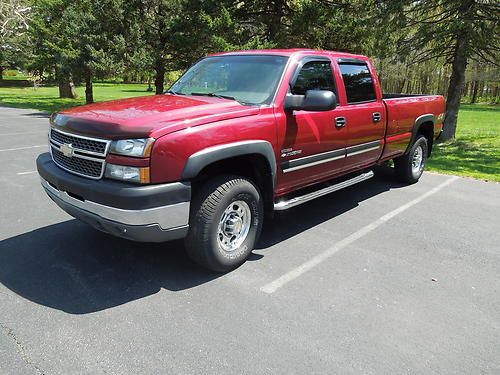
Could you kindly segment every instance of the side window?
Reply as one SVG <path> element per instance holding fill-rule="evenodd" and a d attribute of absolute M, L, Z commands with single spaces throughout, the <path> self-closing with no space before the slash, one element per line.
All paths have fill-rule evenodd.
<path fill-rule="evenodd" d="M 307 90 L 328 90 L 336 92 L 331 65 L 329 61 L 311 61 L 304 64 L 299 73 L 292 89 L 292 94 L 299 95 L 304 95 Z"/>
<path fill-rule="evenodd" d="M 376 98 L 375 90 L 371 74 L 366 64 L 356 64 L 340 63 L 340 68 L 346 91 L 348 104 L 350 104 L 375 100 Z"/>

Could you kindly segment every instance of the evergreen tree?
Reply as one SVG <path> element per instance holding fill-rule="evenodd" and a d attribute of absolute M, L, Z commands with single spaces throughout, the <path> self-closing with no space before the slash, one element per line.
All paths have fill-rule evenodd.
<path fill-rule="evenodd" d="M 392 33 L 399 32 L 398 49 L 403 56 L 408 56 L 413 63 L 423 62 L 431 60 L 442 59 L 451 66 L 451 75 L 448 86 L 447 93 L 446 113 L 442 141 L 454 139 L 457 125 L 458 112 L 462 95 L 465 85 L 465 74 L 468 63 L 472 60 L 484 61 L 490 64 L 498 65 L 498 57 L 500 49 L 499 36 L 500 3 L 494 0 L 423 0 L 417 1 L 407 0 L 385 1 L 384 9 L 390 17 L 387 22 Z"/>

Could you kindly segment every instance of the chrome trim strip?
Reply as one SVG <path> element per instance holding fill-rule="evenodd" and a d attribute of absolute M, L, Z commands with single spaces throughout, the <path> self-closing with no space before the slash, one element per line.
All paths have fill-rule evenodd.
<path fill-rule="evenodd" d="M 324 159 L 314 162 L 289 168 L 283 169 L 283 173 L 287 173 L 306 168 L 318 165 L 337 160 L 345 158 L 345 154 L 340 156 L 332 157 L 333 158 Z"/>
<path fill-rule="evenodd" d="M 339 183 L 304 195 L 290 199 L 290 200 L 278 202 L 274 204 L 274 210 L 280 211 L 288 209 L 328 194 L 366 180 L 374 176 L 373 171 L 369 171 L 350 179 Z"/>
<path fill-rule="evenodd" d="M 69 169 L 58 163 L 55 159 L 52 153 L 52 148 L 56 148 L 51 143 L 49 148 L 52 160 L 57 166 L 65 170 L 66 171 L 79 176 L 91 179 L 98 180 L 102 178 L 104 174 L 105 170 L 105 166 L 106 164 L 104 159 L 95 159 L 90 157 L 86 157 L 78 155 L 74 155 L 74 157 L 88 160 L 101 162 L 102 166 L 101 169 L 101 173 L 99 177 L 95 177 L 84 174 L 79 173 L 75 171 Z"/>
<path fill-rule="evenodd" d="M 103 158 L 98 158 L 90 156 L 83 155 L 80 153 L 84 153 L 85 155 L 85 152 L 81 151 L 78 149 L 74 149 L 75 153 L 74 152 L 73 157 L 89 160 L 103 163 L 106 160 Z M 55 144 L 51 144 L 51 148 L 52 147 L 61 152 L 63 152 L 59 149 L 61 149 L 62 144 L 57 145 L 57 148 Z"/>
<path fill-rule="evenodd" d="M 165 206 L 161 206 L 153 208 L 140 210 L 133 210 L 121 209 L 104 205 L 87 200 L 83 201 L 72 197 L 65 192 L 57 189 L 41 177 L 41 184 L 49 196 L 56 201 L 61 201 L 74 207 L 101 217 L 105 219 L 128 225 L 144 225 L 157 224 L 164 230 L 187 225 L 189 221 L 190 202 L 188 201 Z"/>
<path fill-rule="evenodd" d="M 286 161 L 281 164 L 283 173 L 288 173 L 294 171 L 337 160 L 345 158 L 345 148 L 341 148 L 336 150 L 310 155 L 303 157 Z M 312 160 L 309 163 L 308 160 Z"/>
<path fill-rule="evenodd" d="M 78 152 L 85 153 L 91 155 L 100 156 L 101 158 L 100 160 L 106 156 L 103 154 L 86 150 L 74 147 L 73 148 L 74 150 Z M 54 139 L 49 136 L 49 142 L 50 142 L 55 145 L 60 147 L 61 146 L 64 144 Z"/>
<path fill-rule="evenodd" d="M 373 151 L 379 149 L 381 145 L 381 140 L 376 140 L 378 141 L 374 141 L 347 147 L 346 152 L 347 150 L 347 157 L 358 155 L 367 152 Z"/>
<path fill-rule="evenodd" d="M 349 157 L 361 154 L 372 151 L 377 150 L 381 147 L 379 146 L 375 146 L 370 148 L 364 149 L 357 151 L 352 152 L 347 154 L 347 157 Z"/>
<path fill-rule="evenodd" d="M 49 137 L 52 141 L 52 139 L 50 136 L 52 130 L 65 135 L 77 138 L 85 139 L 98 142 L 106 143 L 105 150 L 103 154 L 99 153 L 95 153 L 91 151 L 88 151 L 83 149 L 79 149 L 75 148 L 75 150 L 91 154 L 94 154 L 105 157 L 107 154 L 109 150 L 110 145 L 112 141 L 104 139 L 85 136 L 80 135 L 67 132 L 59 130 L 52 126 L 49 131 Z"/>

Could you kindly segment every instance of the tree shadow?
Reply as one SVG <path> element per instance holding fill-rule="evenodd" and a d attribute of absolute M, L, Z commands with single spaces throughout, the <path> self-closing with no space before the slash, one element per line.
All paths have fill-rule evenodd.
<path fill-rule="evenodd" d="M 171 291 L 182 291 L 211 281 L 220 276 L 205 270 L 191 262 L 185 253 L 182 240 L 159 244 L 136 243 L 100 233 L 75 219 L 41 228 L 0 241 L 0 282 L 15 293 L 33 302 L 72 314 L 85 314 L 110 308 L 157 293 L 162 287 Z M 257 249 L 267 249 L 273 245 L 298 234 L 357 206 L 360 202 L 390 189 L 401 186 L 385 179 L 376 179 L 369 181 L 295 208 L 266 223 L 266 228 Z M 264 255 L 260 252 L 250 256 L 249 261 L 259 261 Z"/>

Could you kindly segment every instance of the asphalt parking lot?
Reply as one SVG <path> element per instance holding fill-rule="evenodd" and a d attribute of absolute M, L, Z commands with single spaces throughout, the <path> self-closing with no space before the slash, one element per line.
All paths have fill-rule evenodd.
<path fill-rule="evenodd" d="M 426 173 L 418 184 L 403 187 L 387 177 L 379 177 L 290 210 L 266 224 L 262 239 L 250 260 L 236 271 L 223 276 L 211 274 L 192 264 L 184 253 L 181 241 L 163 244 L 137 244 L 100 233 L 68 216 L 45 196 L 35 172 L 35 157 L 46 150 L 48 119 L 41 114 L 28 110 L 0 108 L 0 374 L 352 374 L 500 374 L 500 184 Z"/>

